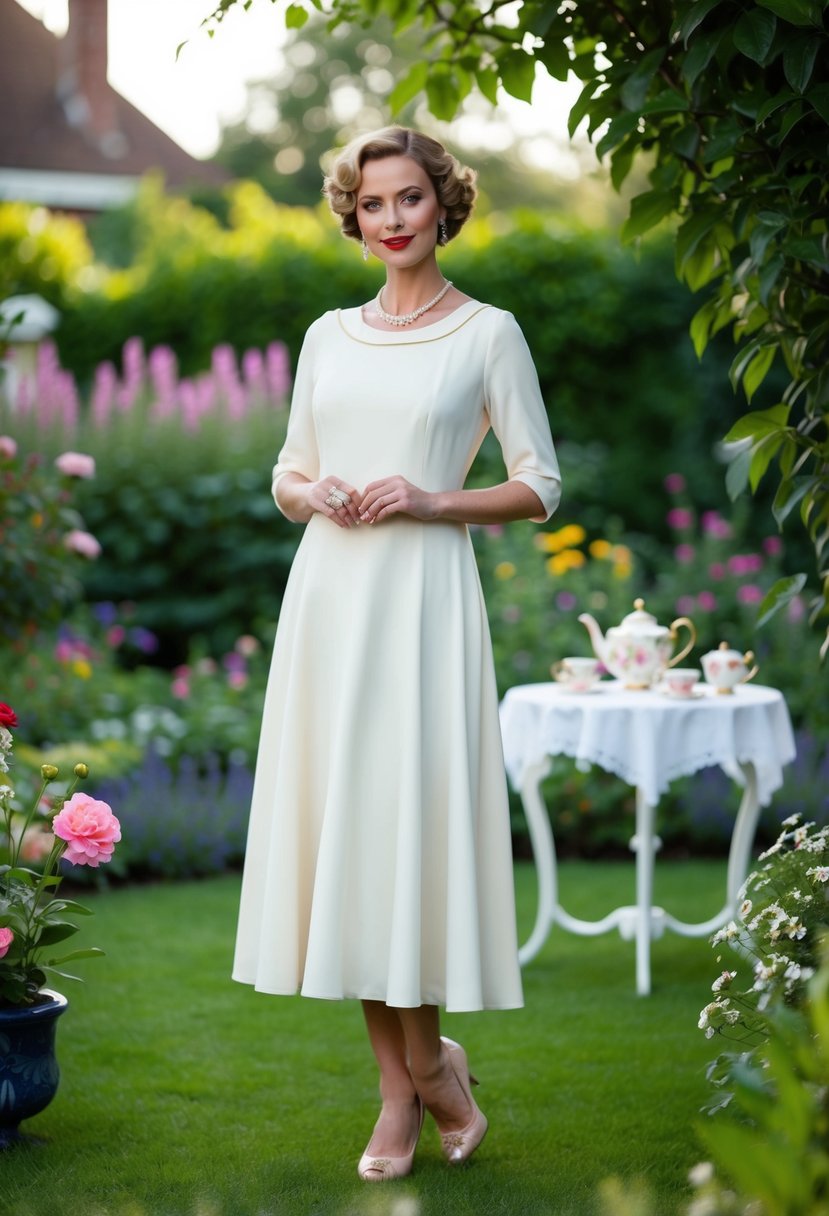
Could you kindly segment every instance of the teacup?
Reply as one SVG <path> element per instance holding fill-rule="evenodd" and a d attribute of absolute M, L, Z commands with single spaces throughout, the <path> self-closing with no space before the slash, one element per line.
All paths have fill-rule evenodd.
<path fill-rule="evenodd" d="M 701 672 L 697 669 L 675 668 L 670 668 L 665 671 L 663 678 L 666 690 L 671 696 L 679 698 L 687 698 L 693 696 L 696 684 L 700 681 Z"/>
<path fill-rule="evenodd" d="M 570 692 L 589 692 L 600 678 L 599 661 L 593 657 L 569 656 L 553 664 L 551 668 L 551 674 L 555 680 Z"/>

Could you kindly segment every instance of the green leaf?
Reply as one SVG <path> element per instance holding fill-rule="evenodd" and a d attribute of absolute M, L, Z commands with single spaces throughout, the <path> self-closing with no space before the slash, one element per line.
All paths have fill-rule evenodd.
<path fill-rule="evenodd" d="M 389 105 L 393 114 L 399 113 L 413 98 L 425 88 L 428 74 L 428 65 L 424 60 L 413 66 L 406 75 L 399 80 L 389 96 Z"/>
<path fill-rule="evenodd" d="M 503 86 L 510 95 L 529 103 L 532 103 L 533 88 L 535 80 L 536 64 L 535 58 L 522 50 L 509 47 L 495 54 L 496 62 Z"/>
<path fill-rule="evenodd" d="M 708 343 L 711 326 L 718 310 L 718 303 L 716 299 L 710 299 L 697 311 L 690 323 L 690 334 L 697 358 L 701 358 Z"/>
<path fill-rule="evenodd" d="M 460 90 L 451 69 L 447 65 L 441 64 L 433 65 L 427 77 L 426 84 L 426 91 L 429 108 L 436 118 L 448 121 L 454 117 L 461 98 Z"/>
<path fill-rule="evenodd" d="M 814 236 L 786 241 L 782 247 L 783 252 L 790 257 L 813 264 L 825 271 L 829 271 L 829 253 L 826 236 Z"/>
<path fill-rule="evenodd" d="M 696 159 L 700 143 L 700 130 L 692 120 L 679 129 L 672 137 L 670 143 L 671 150 L 684 160 L 692 161 Z"/>
<path fill-rule="evenodd" d="M 596 154 L 601 160 L 606 153 L 612 150 L 636 130 L 639 122 L 639 115 L 630 113 L 623 113 L 616 116 L 611 122 L 605 134 L 596 145 Z"/>
<path fill-rule="evenodd" d="M 561 81 L 567 81 L 571 65 L 570 53 L 566 43 L 561 37 L 546 39 L 543 47 L 536 51 L 536 56 L 541 62 L 549 74 L 554 78 Z"/>
<path fill-rule="evenodd" d="M 638 146 L 635 140 L 629 139 L 613 152 L 611 159 L 611 166 L 610 173 L 612 186 L 618 192 L 630 171 Z"/>
<path fill-rule="evenodd" d="M 641 109 L 651 85 L 651 81 L 659 68 L 665 56 L 665 51 L 661 46 L 644 55 L 635 68 L 620 87 L 619 93 L 623 106 L 628 110 L 637 112 Z"/>
<path fill-rule="evenodd" d="M 768 247 L 780 231 L 788 226 L 789 221 L 784 217 L 780 220 L 766 222 L 758 221 L 752 230 L 749 239 L 749 244 L 752 257 L 758 265 L 762 262 Z"/>
<path fill-rule="evenodd" d="M 629 242 L 652 228 L 675 210 L 678 200 L 678 192 L 674 190 L 647 191 L 633 197 L 630 206 L 630 215 L 623 225 L 621 236 L 623 243 Z"/>
<path fill-rule="evenodd" d="M 798 93 L 804 92 L 812 76 L 816 57 L 821 45 L 821 39 L 810 35 L 801 34 L 791 39 L 784 49 L 783 58 L 783 66 L 786 79 L 793 89 Z"/>
<path fill-rule="evenodd" d="M 698 0 L 672 28 L 671 33 L 672 40 L 680 40 L 687 45 L 688 40 L 709 13 L 719 4 L 722 0 Z"/>
<path fill-rule="evenodd" d="M 757 4 L 775 14 L 791 24 L 799 26 L 820 26 L 822 22 L 822 7 L 818 0 L 756 0 Z"/>
<path fill-rule="evenodd" d="M 763 305 L 767 306 L 771 294 L 774 289 L 785 266 L 785 258 L 780 254 L 775 254 L 763 267 L 759 275 L 759 296 Z"/>
<path fill-rule="evenodd" d="M 597 78 L 593 78 L 586 83 L 570 111 L 568 118 L 568 132 L 572 138 L 582 120 L 589 111 L 591 103 L 597 90 L 602 86 L 603 82 Z"/>
<path fill-rule="evenodd" d="M 729 431 L 722 442 L 726 444 L 738 443 L 745 440 L 750 440 L 756 443 L 766 435 L 781 431 L 787 424 L 791 407 L 782 402 L 767 410 L 752 412 L 740 418 Z"/>
<path fill-rule="evenodd" d="M 727 456 L 729 462 L 725 480 L 726 488 L 729 497 L 733 502 L 744 491 L 748 484 L 750 466 L 751 462 L 751 448 L 747 443 L 736 447 Z"/>
<path fill-rule="evenodd" d="M 795 100 L 797 95 L 789 89 L 784 89 L 767 99 L 759 108 L 756 117 L 756 124 L 759 126 L 766 121 L 769 116 L 782 106 Z"/>
<path fill-rule="evenodd" d="M 784 431 L 764 437 L 753 449 L 749 469 L 749 480 L 752 492 L 756 493 L 757 488 L 771 461 L 787 438 Z"/>
<path fill-rule="evenodd" d="M 806 573 L 799 573 L 779 580 L 768 591 L 758 607 L 758 613 L 757 626 L 763 626 L 779 611 L 787 605 L 801 592 L 807 581 Z"/>
<path fill-rule="evenodd" d="M 825 122 L 829 125 L 829 83 L 824 83 L 811 88 L 805 95 L 807 100 Z"/>
<path fill-rule="evenodd" d="M 813 479 L 809 477 L 795 477 L 782 480 L 775 495 L 772 506 L 772 511 L 779 526 L 781 526 L 792 510 L 798 505 L 813 483 Z"/>
<path fill-rule="evenodd" d="M 58 958 L 52 959 L 44 966 L 51 968 L 64 965 L 67 962 L 85 958 L 100 957 L 104 956 L 105 952 L 97 947 L 90 947 L 73 951 Z"/>
<path fill-rule="evenodd" d="M 488 67 L 484 68 L 480 68 L 475 71 L 475 77 L 479 90 L 488 101 L 494 106 L 498 104 L 498 88 L 499 80 L 497 71 L 493 68 Z"/>
<path fill-rule="evenodd" d="M 641 115 L 653 115 L 665 113 L 684 112 L 689 109 L 688 99 L 674 89 L 669 88 L 664 90 L 642 106 Z"/>
<path fill-rule="evenodd" d="M 733 40 L 735 47 L 750 59 L 760 64 L 764 64 L 773 43 L 777 25 L 777 17 L 765 8 L 756 8 L 743 12 L 734 27 Z"/>
<path fill-rule="evenodd" d="M 73 935 L 78 931 L 78 927 L 71 922 L 59 921 L 55 921 L 45 926 L 41 931 L 38 938 L 38 946 L 52 945 L 65 939 Z"/>
<path fill-rule="evenodd" d="M 695 39 L 682 60 L 681 69 L 682 77 L 691 88 L 703 71 L 705 71 L 718 48 L 723 36 L 723 30 L 715 30 L 710 33 L 701 35 Z"/>
<path fill-rule="evenodd" d="M 305 25 L 308 19 L 309 15 L 307 11 L 301 4 L 292 3 L 287 6 L 284 16 L 285 24 L 287 29 L 300 29 Z"/>

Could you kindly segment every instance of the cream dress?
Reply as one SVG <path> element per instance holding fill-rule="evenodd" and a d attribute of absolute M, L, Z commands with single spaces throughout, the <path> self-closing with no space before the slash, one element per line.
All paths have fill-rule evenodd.
<path fill-rule="evenodd" d="M 465 524 L 397 516 L 385 523 L 341 529 L 317 513 L 305 527 L 283 599 L 264 711 L 246 856 L 233 978 L 265 992 L 332 999 L 369 998 L 402 1008 L 434 1003 L 452 1011 L 518 1007 L 523 1003 L 516 939 L 509 818 L 490 637 L 472 546 Z M 559 470 L 531 356 L 513 315 L 472 300 L 426 328 L 386 332 L 367 326 L 358 308 L 327 313 L 310 327 L 300 356 L 286 441 L 274 471 L 274 495 L 281 476 L 294 471 L 314 480 L 332 474 L 362 490 L 372 480 L 397 474 L 429 492 L 462 488 L 473 458 L 490 424 L 500 441 L 509 476 L 533 487 L 549 516 L 560 498 Z"/>

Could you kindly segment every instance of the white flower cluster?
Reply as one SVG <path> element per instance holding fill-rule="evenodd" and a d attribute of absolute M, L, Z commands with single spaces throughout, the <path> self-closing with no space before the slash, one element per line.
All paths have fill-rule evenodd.
<path fill-rule="evenodd" d="M 11 753 L 13 742 L 13 737 L 10 731 L 6 727 L 0 726 L 0 772 L 7 773 L 9 769 L 6 757 Z"/>
<path fill-rule="evenodd" d="M 708 1038 L 739 1025 L 739 1037 L 744 1044 L 763 1034 L 763 1013 L 774 997 L 798 1004 L 805 996 L 805 985 L 814 973 L 813 956 L 818 930 L 829 926 L 829 826 L 815 830 L 815 823 L 801 823 L 799 814 L 785 819 L 778 840 L 759 858 L 766 863 L 748 877 L 740 894 L 739 918 L 731 920 L 711 937 L 712 946 L 728 945 L 749 962 L 752 983 L 744 992 L 733 987 L 737 972 L 726 969 L 713 981 L 712 991 L 717 997 L 701 1011 L 698 1025 Z"/>

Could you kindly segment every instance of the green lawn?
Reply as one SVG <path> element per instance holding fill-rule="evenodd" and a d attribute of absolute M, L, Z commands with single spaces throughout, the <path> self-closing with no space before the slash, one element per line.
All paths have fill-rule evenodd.
<path fill-rule="evenodd" d="M 0 1158 L 2 1209 L 11 1216 L 422 1216 L 511 1213 L 579 1216 L 599 1211 L 598 1186 L 606 1176 L 648 1180 L 655 1216 L 670 1216 L 687 1197 L 686 1171 L 701 1155 L 691 1130 L 707 1091 L 703 1070 L 712 1048 L 695 1027 L 717 967 L 707 941 L 667 935 L 653 946 L 654 994 L 642 999 L 634 993 L 634 946 L 614 934 L 580 939 L 556 930 L 525 972 L 526 1007 L 523 1011 L 447 1016 L 444 1030 L 464 1043 L 481 1084 L 477 1096 L 490 1121 L 490 1136 L 466 1170 L 450 1171 L 442 1161 L 435 1127 L 428 1119 L 410 1179 L 382 1187 L 360 1183 L 355 1168 L 376 1116 L 376 1079 L 357 1004 L 265 997 L 229 981 L 239 878 L 231 876 L 199 883 L 126 888 L 92 897 L 96 913 L 83 937 L 106 948 L 107 958 L 83 963 L 86 985 L 64 985 L 72 1002 L 58 1029 L 62 1082 L 54 1103 L 26 1127 L 43 1142 L 13 1149 Z M 570 912 L 592 916 L 633 899 L 633 863 L 568 863 L 560 868 L 562 900 Z M 720 906 L 725 863 L 664 863 L 657 867 L 657 898 L 671 911 L 690 920 L 708 917 Z M 533 920 L 535 888 L 533 867 L 523 863 L 516 869 L 522 937 Z"/>

